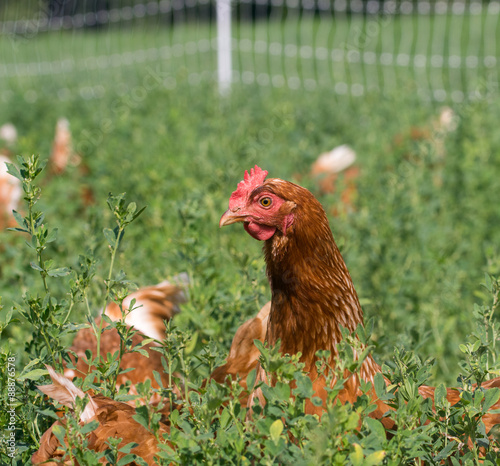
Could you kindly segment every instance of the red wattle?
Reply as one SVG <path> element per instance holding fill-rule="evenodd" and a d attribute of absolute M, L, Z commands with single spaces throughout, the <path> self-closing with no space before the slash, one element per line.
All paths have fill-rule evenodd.
<path fill-rule="evenodd" d="M 274 234 L 276 232 L 276 228 L 274 227 L 263 225 L 252 222 L 245 222 L 244 227 L 248 234 L 250 234 L 253 238 L 261 241 L 265 241 L 271 238 Z"/>

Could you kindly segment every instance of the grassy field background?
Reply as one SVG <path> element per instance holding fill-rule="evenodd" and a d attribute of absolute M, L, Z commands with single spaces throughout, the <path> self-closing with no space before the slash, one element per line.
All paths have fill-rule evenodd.
<path fill-rule="evenodd" d="M 321 152 L 346 142 L 356 150 L 361 170 L 355 212 L 331 219 L 331 225 L 342 248 L 368 316 L 376 316 L 381 342 L 413 341 L 422 345 L 422 354 L 438 356 L 440 379 L 452 381 L 456 373 L 457 343 L 466 335 L 471 319 L 471 309 L 485 271 L 497 272 L 499 206 L 496 202 L 499 141 L 495 129 L 498 113 L 497 100 L 472 103 L 456 108 L 459 127 L 445 138 L 445 163 L 439 165 L 435 141 L 412 142 L 408 136 L 411 126 L 429 127 L 440 109 L 398 92 L 384 99 L 374 94 L 354 101 L 339 98 L 327 90 L 305 93 L 237 86 L 229 99 L 220 101 L 211 84 L 189 85 L 181 70 L 176 76 L 175 89 L 155 88 L 144 93 L 139 85 L 130 87 L 128 92 L 89 100 L 78 98 L 65 102 L 39 92 L 36 102 L 27 104 L 23 93 L 16 93 L 0 111 L 1 121 L 13 121 L 21 136 L 15 152 L 27 155 L 34 152 L 48 158 L 57 117 L 69 117 L 76 147 L 91 172 L 82 176 L 77 168 L 47 182 L 42 199 L 48 220 L 60 229 L 61 240 L 55 251 L 69 267 L 84 247 L 99 245 L 103 261 L 107 257 L 100 232 L 108 220 L 105 204 L 107 193 L 127 192 L 130 199 L 149 207 L 139 223 L 131 227 L 121 253 L 119 265 L 142 286 L 186 270 L 193 278 L 192 300 L 179 320 L 192 322 L 203 337 L 214 336 L 227 345 L 236 326 L 269 298 L 259 245 L 236 228 L 219 232 L 218 219 L 244 170 L 257 163 L 275 176 L 300 182 L 315 192 L 330 213 L 339 202 L 337 195 L 321 196 L 314 181 L 307 176 L 312 163 Z M 1 235 L 7 245 L 2 262 L 2 292 L 5 309 L 32 283 L 22 239 L 7 231 Z M 80 196 L 81 184 L 93 189 L 97 205 L 84 210 Z M 397 148 L 394 139 L 398 134 L 408 138 Z M 381 343 L 380 351 L 392 351 L 392 343 Z M 22 346 L 23 339 L 13 338 L 12 344 Z M 438 186 L 432 182 L 436 176 L 442 179 Z"/>
<path fill-rule="evenodd" d="M 413 349 L 423 358 L 436 357 L 432 382 L 455 384 L 462 356 L 457 346 L 464 342 L 473 325 L 473 305 L 488 297 L 481 287 L 485 273 L 500 275 L 500 132 L 500 99 L 496 93 L 482 93 L 477 100 L 452 105 L 456 118 L 456 129 L 444 135 L 432 131 L 441 104 L 424 102 L 415 94 L 418 84 L 409 79 L 405 88 L 386 89 L 386 93 L 368 92 L 361 98 L 340 97 L 320 79 L 315 90 L 305 91 L 237 84 L 228 98 L 220 99 L 212 81 L 191 74 L 214 69 L 215 57 L 211 47 L 204 53 L 180 54 L 163 61 L 132 59 L 130 64 L 91 66 L 88 58 L 155 48 L 174 43 L 210 39 L 214 33 L 207 27 L 189 27 L 170 33 L 140 26 L 134 29 L 93 32 L 55 32 L 26 40 L 1 37 L 0 52 L 5 64 L 69 61 L 71 69 L 57 74 L 1 77 L 0 82 L 0 123 L 11 122 L 18 128 L 19 140 L 12 152 L 27 156 L 35 152 L 48 159 L 57 118 L 66 117 L 70 120 L 74 146 L 88 170 L 85 174 L 76 166 L 60 176 L 43 175 L 40 205 L 49 226 L 59 228 L 59 239 L 48 252 L 60 266 L 76 267 L 79 253 L 94 250 L 100 279 L 93 285 L 90 303 L 96 314 L 103 295 L 100 285 L 108 267 L 109 256 L 102 230 L 114 223 L 106 206 L 107 193 L 127 192 L 127 199 L 149 207 L 128 230 L 121 246 L 116 267 L 125 271 L 128 278 L 142 287 L 186 271 L 191 278 L 190 300 L 176 319 L 180 328 L 192 335 L 194 355 L 212 341 L 223 351 L 228 349 L 236 328 L 247 318 L 254 315 L 270 297 L 260 245 L 238 227 L 219 230 L 218 221 L 244 171 L 257 164 L 274 176 L 300 183 L 314 192 L 329 214 L 331 226 L 350 271 L 367 317 L 375 319 L 376 360 L 390 363 L 395 344 Z M 308 171 L 319 154 L 341 144 L 349 144 L 357 153 L 360 170 L 354 211 L 334 215 L 340 204 L 339 194 L 322 195 Z M 33 260 L 21 234 L 0 231 L 0 293 L 3 307 L 0 318 L 29 290 L 42 292 L 42 284 L 28 263 Z M 19 370 L 29 362 L 23 347 L 33 331 L 22 319 L 10 325 L 2 336 L 2 347 L 17 355 Z M 63 296 L 68 286 L 64 279 L 50 279 L 53 292 Z M 85 206 L 80 195 L 84 186 L 94 191 L 95 205 Z M 413 127 L 426 128 L 429 136 L 417 142 L 410 138 Z M 83 306 L 73 309 L 71 321 L 83 322 Z M 333 71 L 341 75 L 349 70 L 340 66 Z"/>

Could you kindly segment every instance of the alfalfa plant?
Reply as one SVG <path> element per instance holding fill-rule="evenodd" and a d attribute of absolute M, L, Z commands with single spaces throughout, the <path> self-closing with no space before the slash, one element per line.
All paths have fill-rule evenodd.
<path fill-rule="evenodd" d="M 46 365 L 54 367 L 57 372 L 62 372 L 64 365 L 74 368 L 66 342 L 71 335 L 88 324 L 73 324 L 69 317 L 76 304 L 84 302 L 89 323 L 99 343 L 103 327 L 95 324 L 88 298 L 89 287 L 97 280 L 96 275 L 97 262 L 92 252 L 79 256 L 78 264 L 75 269 L 57 264 L 50 256 L 50 244 L 57 240 L 58 230 L 48 226 L 44 214 L 37 205 L 42 193 L 38 180 L 46 164 L 36 154 L 28 158 L 18 157 L 18 164 L 8 164 L 8 172 L 21 181 L 26 204 L 24 216 L 15 210 L 13 214 L 18 224 L 14 231 L 23 234 L 26 238 L 25 242 L 32 255 L 30 266 L 40 277 L 40 286 L 28 290 L 9 312 L 6 321 L 0 325 L 2 332 L 10 323 L 13 315 L 27 322 L 31 329 L 32 337 L 25 345 L 25 355 L 13 355 L 8 348 L 2 348 L 1 359 L 7 361 L 11 358 L 28 362 L 13 380 L 12 393 L 6 392 L 10 382 L 7 371 L 2 371 L 1 395 L 2 412 L 13 411 L 15 422 L 14 438 L 16 447 L 14 456 L 10 455 L 3 443 L 0 449 L 0 459 L 10 462 L 14 457 L 22 461 L 27 460 L 32 452 L 38 448 L 41 435 L 50 424 L 54 408 L 36 389 L 35 382 L 40 383 L 43 376 L 47 374 Z M 104 229 L 104 236 L 108 242 L 111 260 L 103 292 L 103 309 L 112 298 L 121 307 L 130 285 L 123 272 L 114 275 L 115 258 L 126 227 L 142 213 L 144 208 L 138 209 L 135 203 L 125 204 L 125 194 L 114 196 L 109 194 L 108 205 L 114 215 L 116 226 L 112 229 Z M 107 320 L 108 328 L 115 327 L 120 337 L 120 349 L 114 355 L 100 355 L 98 344 L 97 355 L 89 355 L 89 372 L 87 378 L 93 388 L 109 396 L 116 396 L 116 379 L 120 371 L 121 358 L 127 351 L 140 351 L 144 341 L 137 347 L 132 348 L 132 337 L 135 332 L 124 324 L 126 312 L 122 312 L 122 319 L 118 323 Z M 7 428 L 10 417 L 0 416 L 0 427 Z M 52 280 L 65 280 L 53 293 Z M 61 288 L 68 291 L 61 297 Z M 128 312 L 133 309 L 133 302 Z"/>

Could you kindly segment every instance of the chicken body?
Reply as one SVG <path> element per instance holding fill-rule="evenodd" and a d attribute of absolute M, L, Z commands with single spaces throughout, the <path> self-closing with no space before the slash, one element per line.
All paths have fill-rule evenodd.
<path fill-rule="evenodd" d="M 132 338 L 132 345 L 137 346 L 144 340 L 144 336 L 161 340 L 165 337 L 165 321 L 169 320 L 180 311 L 179 305 L 187 300 L 181 288 L 167 281 L 163 281 L 157 285 L 142 288 L 125 298 L 123 307 L 126 314 L 125 319 L 126 324 L 138 331 Z M 169 386 L 168 376 L 165 372 L 161 360 L 161 353 L 153 349 L 158 343 L 150 342 L 141 347 L 148 353 L 148 357 L 138 352 L 128 352 L 123 355 L 120 367 L 124 369 L 133 368 L 130 372 L 119 374 L 116 381 L 118 387 L 130 380 L 131 384 L 129 394 L 138 394 L 135 385 L 150 379 L 153 388 L 160 388 L 154 377 L 153 371 L 157 371 L 160 375 L 164 388 Z M 84 328 L 77 333 L 70 349 L 78 356 L 77 360 L 71 357 L 76 369 L 66 368 L 64 373 L 67 378 L 83 377 L 91 371 L 85 353 L 89 349 L 95 357 L 97 346 L 97 339 L 92 328 Z M 106 329 L 108 325 L 103 321 L 102 326 L 104 330 L 101 335 L 100 354 L 114 353 L 120 350 L 121 339 L 116 328 Z M 114 321 L 118 321 L 123 317 L 119 306 L 115 303 L 110 303 L 106 308 L 104 314 Z M 156 394 L 150 402 L 157 403 L 161 400 Z M 128 312 L 130 306 L 133 299 L 137 300 L 132 310 Z M 99 329 L 101 323 L 100 317 L 95 323 Z M 129 404 L 134 405 L 134 399 Z"/>
<path fill-rule="evenodd" d="M 96 419 L 100 424 L 94 431 L 87 435 L 88 448 L 100 453 L 108 448 L 107 441 L 109 437 L 122 438 L 119 448 L 131 442 L 140 444 L 130 451 L 141 457 L 149 464 L 155 464 L 155 456 L 158 451 L 157 438 L 140 424 L 134 420 L 136 400 L 132 400 L 127 404 L 98 395 L 89 395 L 90 400 L 80 420 L 82 425 Z M 161 340 L 165 337 L 165 323 L 180 311 L 179 305 L 187 300 L 181 287 L 164 280 L 157 285 L 142 288 L 126 297 L 123 303 L 126 324 L 138 331 L 132 338 L 132 345 L 136 346 L 144 340 L 145 336 Z M 70 349 L 77 354 L 78 359 L 72 358 L 75 369 L 66 368 L 63 376 L 55 373 L 50 367 L 49 371 L 53 384 L 39 387 L 41 391 L 64 405 L 72 407 L 75 396 L 82 398 L 86 395 L 66 378 L 84 377 L 93 369 L 87 362 L 85 351 L 89 350 L 95 355 L 98 341 L 92 328 L 85 328 L 78 332 Z M 141 347 L 147 352 L 147 356 L 137 352 L 125 353 L 121 360 L 121 369 L 134 368 L 129 372 L 119 374 L 116 382 L 118 387 L 131 381 L 129 394 L 137 394 L 136 384 L 149 379 L 153 388 L 160 388 L 153 375 L 153 370 L 159 373 L 163 387 L 169 387 L 169 376 L 164 372 L 160 353 L 152 348 L 158 344 L 151 342 Z M 33 464 L 38 464 L 49 460 L 58 461 L 43 464 L 59 464 L 64 452 L 60 448 L 60 443 L 53 431 L 54 425 L 64 425 L 64 420 L 56 422 L 40 439 L 40 448 L 32 457 Z M 103 321 L 100 345 L 101 354 L 113 353 L 120 350 L 121 339 L 116 329 L 105 329 L 109 325 Z M 122 319 L 122 313 L 118 304 L 112 303 L 103 311 L 113 322 Z M 168 432 L 168 425 L 166 420 L 161 420 L 159 436 Z M 148 403 L 157 404 L 163 400 L 155 393 Z M 165 419 L 171 410 L 168 405 L 160 411 Z M 186 283 L 188 278 L 177 277 L 178 281 Z M 101 323 L 100 317 L 95 321 L 98 328 Z M 130 305 L 135 298 L 135 304 L 129 313 Z M 179 397 L 180 393 L 177 387 L 172 387 Z M 119 458 L 125 455 L 120 453 Z"/>
<path fill-rule="evenodd" d="M 152 433 L 132 418 L 136 413 L 135 409 L 126 404 L 99 395 L 89 397 L 89 401 L 80 417 L 80 426 L 92 421 L 97 420 L 99 424 L 95 430 L 87 434 L 88 448 L 101 453 L 110 447 L 106 442 L 111 438 L 122 438 L 117 448 L 119 449 L 132 442 L 138 444 L 130 451 L 150 464 L 156 464 L 155 457 L 158 452 L 158 440 Z M 39 450 L 32 457 L 33 465 L 80 464 L 68 459 L 63 459 L 64 453 L 60 447 L 60 443 L 53 431 L 55 426 L 64 426 L 65 422 L 61 420 L 54 423 L 41 437 Z M 60 403 L 73 409 L 76 397 L 82 398 L 86 395 L 62 375 L 55 373 L 52 368 L 48 368 L 53 384 L 38 387 L 41 391 Z M 170 432 L 167 422 L 160 422 L 159 438 Z M 118 453 L 119 461 L 126 453 Z M 137 465 L 136 461 L 126 464 Z M 101 463 L 108 463 L 104 458 Z"/>
<path fill-rule="evenodd" d="M 264 252 L 267 273 L 272 293 L 271 307 L 267 328 L 266 339 L 272 346 L 281 339 L 281 352 L 291 354 L 301 353 L 300 359 L 313 382 L 315 395 L 326 401 L 326 380 L 318 376 L 315 355 L 318 350 L 329 350 L 331 354 L 329 364 L 334 367 L 338 358 L 337 344 L 342 340 L 341 326 L 353 333 L 359 324 L 363 325 L 363 313 L 351 278 L 345 263 L 335 243 L 324 209 L 309 191 L 293 183 L 278 179 L 265 179 L 268 173 L 255 166 L 229 198 L 229 208 L 221 217 L 220 226 L 241 222 L 246 230 L 253 238 L 264 241 Z M 344 374 L 348 379 L 338 398 L 343 402 L 354 402 L 360 394 L 360 378 L 373 383 L 374 375 L 382 371 L 370 354 L 363 362 L 359 375 Z M 372 390 L 371 396 L 378 408 L 370 415 L 380 419 L 390 408 L 376 397 Z M 487 431 L 495 424 L 500 422 L 500 415 L 487 413 L 483 418 Z M 306 412 L 321 415 L 324 409 L 310 404 L 306 405 Z M 419 392 L 425 397 L 434 397 L 434 388 L 423 386 Z M 448 390 L 448 400 L 453 403 L 458 402 L 458 391 Z M 263 402 L 262 394 L 257 389 L 249 401 L 250 408 L 256 396 Z M 500 379 L 486 383 L 488 387 L 500 386 Z M 384 417 L 383 421 L 387 428 L 392 426 L 390 421 Z M 265 379 L 264 371 L 259 367 L 259 378 Z M 500 407 L 499 401 L 492 409 Z"/>
<path fill-rule="evenodd" d="M 225 383 L 229 375 L 233 380 L 240 379 L 239 383 L 245 390 L 244 394 L 240 399 L 241 404 L 244 405 L 249 401 L 246 395 L 247 385 L 246 380 L 249 373 L 257 367 L 260 352 L 254 343 L 254 340 L 264 341 L 266 336 L 269 317 L 272 302 L 268 302 L 262 307 L 257 316 L 244 322 L 238 329 L 234 336 L 226 363 L 213 371 L 210 378 L 221 384 Z"/>
<path fill-rule="evenodd" d="M 145 287 L 140 289 L 126 297 L 123 302 L 123 307 L 126 312 L 125 323 L 134 328 L 147 337 L 162 341 L 165 337 L 165 321 L 168 321 L 180 312 L 180 305 L 188 301 L 182 288 L 166 280 L 156 285 Z M 119 306 L 115 303 L 110 303 L 106 308 L 104 314 L 114 321 L 119 321 L 122 317 L 122 313 Z M 182 285 L 187 285 L 188 281 L 187 276 L 181 275 L 174 278 L 174 281 L 178 282 Z M 130 306 L 133 299 L 137 300 L 132 310 L 130 312 Z"/>

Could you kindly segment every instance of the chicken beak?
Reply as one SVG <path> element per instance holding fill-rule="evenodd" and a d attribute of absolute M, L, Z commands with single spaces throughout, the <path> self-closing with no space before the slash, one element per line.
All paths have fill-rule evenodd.
<path fill-rule="evenodd" d="M 222 216 L 219 223 L 219 227 L 227 226 L 228 225 L 239 222 L 244 222 L 246 217 L 245 215 L 241 215 L 238 208 L 238 210 L 237 211 L 233 211 L 229 208 Z"/>

